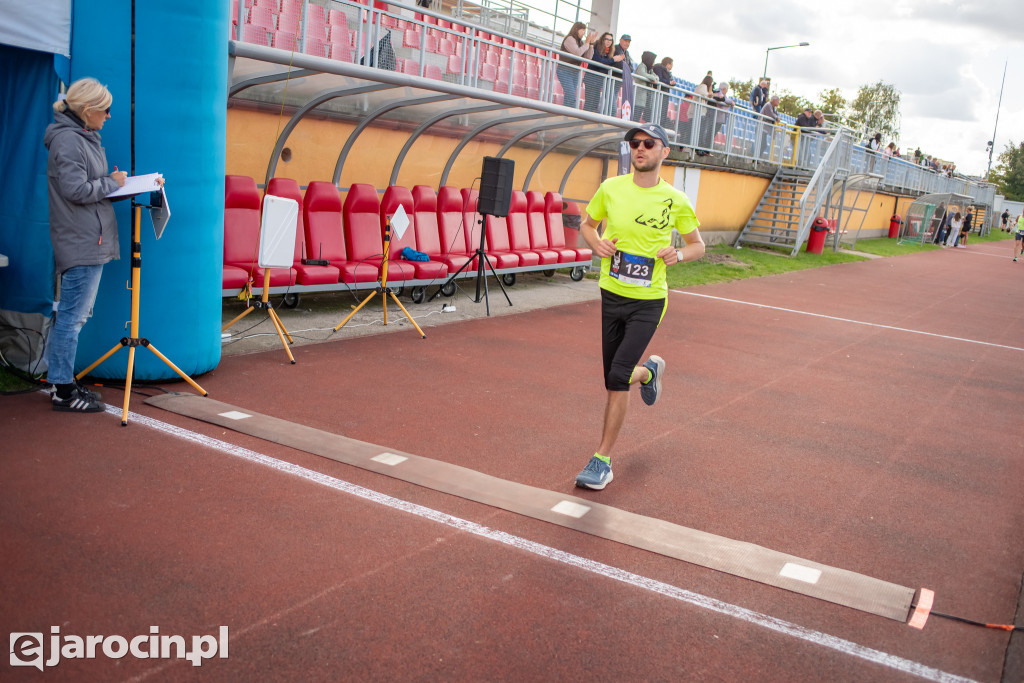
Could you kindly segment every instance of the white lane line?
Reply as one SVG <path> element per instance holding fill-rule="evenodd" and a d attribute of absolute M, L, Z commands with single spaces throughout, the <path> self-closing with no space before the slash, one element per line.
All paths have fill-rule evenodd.
<path fill-rule="evenodd" d="M 929 680 L 947 683 L 974 683 L 971 679 L 952 674 L 906 659 L 690 591 L 500 531 L 429 508 L 403 500 L 226 442 L 129 411 L 129 423 L 148 427 L 175 437 L 298 477 L 397 510 L 405 512 L 554 561 L 687 603 L 694 606 L 731 617 L 847 655 Z M 108 405 L 105 411 L 121 419 L 122 410 Z"/>
<path fill-rule="evenodd" d="M 675 293 L 761 308 L 855 324 L 939 338 L 1019 351 L 1024 351 L 1024 348 L 1011 346 L 976 340 L 887 325 L 856 320 L 787 308 L 732 299 L 687 291 L 671 289 L 671 292 Z"/>

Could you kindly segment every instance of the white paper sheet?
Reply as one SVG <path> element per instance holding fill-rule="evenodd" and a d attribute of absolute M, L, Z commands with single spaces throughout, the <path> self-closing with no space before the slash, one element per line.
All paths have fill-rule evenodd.
<path fill-rule="evenodd" d="M 119 188 L 115 191 L 107 195 L 108 198 L 123 196 L 131 196 L 146 192 L 154 192 L 160 190 L 160 185 L 155 181 L 162 176 L 159 172 L 142 175 L 126 177 L 125 185 Z"/>

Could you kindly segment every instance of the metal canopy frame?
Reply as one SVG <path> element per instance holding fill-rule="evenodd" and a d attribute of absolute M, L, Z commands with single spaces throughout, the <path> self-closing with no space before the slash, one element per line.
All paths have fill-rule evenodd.
<path fill-rule="evenodd" d="M 497 156 L 503 156 L 515 146 L 524 144 L 540 150 L 525 178 L 522 190 L 526 190 L 543 160 L 555 150 L 575 157 L 563 175 L 559 191 L 564 191 L 570 172 L 587 156 L 620 136 L 635 123 L 599 114 L 469 86 L 231 40 L 229 44 L 230 77 L 228 91 L 233 106 L 279 107 L 288 114 L 288 122 L 281 128 L 267 165 L 266 182 L 277 172 L 280 156 L 297 125 L 308 116 L 333 117 L 356 124 L 340 148 L 332 179 L 338 186 L 347 160 L 359 136 L 371 125 L 410 132 L 394 162 L 389 182 L 394 185 L 415 142 L 428 131 L 440 129 L 446 134 L 455 134 L 459 140 L 444 163 L 439 185 L 445 185 L 460 153 L 467 145 L 484 137 L 502 143 Z M 551 140 L 547 132 L 569 127 L 577 129 Z M 586 139 L 613 131 L 617 132 L 591 144 Z"/>

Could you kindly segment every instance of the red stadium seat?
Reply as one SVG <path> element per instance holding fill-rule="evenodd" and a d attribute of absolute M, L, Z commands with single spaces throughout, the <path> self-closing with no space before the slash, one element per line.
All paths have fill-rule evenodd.
<path fill-rule="evenodd" d="M 257 263 L 260 222 L 260 196 L 254 180 L 248 176 L 226 175 L 225 180 L 225 201 L 224 218 L 223 289 L 240 288 L 250 281 Z"/>
<path fill-rule="evenodd" d="M 352 49 L 346 38 L 345 42 L 330 42 L 330 58 L 337 60 L 351 63 L 353 61 L 352 56 Z"/>
<path fill-rule="evenodd" d="M 432 187 L 417 184 L 412 190 L 415 219 L 416 250 L 428 254 L 432 260 L 445 264 L 449 273 L 455 271 L 467 262 L 470 257 L 450 253 L 451 242 L 442 242 L 439 221 L 437 196 Z M 456 238 L 464 245 L 461 233 Z"/>
<path fill-rule="evenodd" d="M 401 253 L 405 246 L 417 251 L 414 202 L 412 194 L 407 188 L 399 186 L 388 186 L 381 201 L 380 218 L 380 227 L 383 235 L 388 221 L 397 211 L 400 206 L 404 208 L 409 224 L 402 236 L 392 227 L 389 254 L 389 280 L 396 268 L 402 271 L 405 280 L 414 279 L 444 279 L 447 275 L 446 265 L 438 261 L 407 261 L 402 258 Z"/>
<path fill-rule="evenodd" d="M 331 56 L 330 47 L 325 41 L 317 38 L 308 38 L 306 44 L 306 54 L 326 58 Z"/>
<path fill-rule="evenodd" d="M 543 240 L 535 239 L 530 230 L 527 209 L 527 201 L 525 193 L 519 190 L 514 190 L 511 195 L 510 211 L 508 218 L 511 245 L 513 250 L 521 255 L 521 265 L 550 265 L 559 263 L 559 255 L 555 251 L 549 250 L 545 231 Z"/>
<path fill-rule="evenodd" d="M 536 265 L 523 262 L 523 256 L 513 251 L 510 242 L 507 218 L 485 215 L 486 238 L 487 238 L 485 251 L 495 269 L 499 270 L 517 267 L 521 265 Z M 471 204 L 475 211 L 477 201 L 475 196 Z M 527 261 L 533 260 L 527 257 Z"/>
<path fill-rule="evenodd" d="M 564 227 L 562 217 L 565 207 L 560 193 L 548 192 L 545 196 L 545 215 L 549 244 L 552 249 L 573 249 L 576 254 L 576 260 L 589 262 L 592 258 L 592 250 L 587 247 L 575 247 L 579 234 L 576 230 Z M 574 238 L 567 240 L 566 233 L 571 233 Z"/>
<path fill-rule="evenodd" d="M 278 31 L 282 31 L 297 35 L 299 34 L 300 24 L 300 14 L 285 14 L 283 13 L 278 15 L 277 24 Z"/>
<path fill-rule="evenodd" d="M 383 244 L 380 217 L 380 204 L 376 190 L 370 184 L 356 183 L 350 187 L 343 206 L 345 240 L 350 261 L 364 263 L 362 271 L 369 270 L 371 266 L 374 273 L 372 279 L 377 279 L 380 274 L 380 267 L 383 262 Z M 412 278 L 413 270 L 392 269 L 388 274 L 389 281 L 399 281 Z"/>
<path fill-rule="evenodd" d="M 273 33 L 272 43 L 272 47 L 288 51 L 294 51 L 296 48 L 296 34 L 283 31 L 277 31 Z"/>
<path fill-rule="evenodd" d="M 305 227 L 305 210 L 304 201 L 298 184 L 295 180 L 287 178 L 272 178 L 268 184 L 265 195 L 272 195 L 295 200 L 299 206 L 299 212 L 297 226 L 293 270 L 296 274 L 295 283 L 301 285 L 317 285 L 337 283 L 339 279 L 339 272 L 338 267 L 302 264 L 303 259 L 320 258 L 313 253 L 308 244 L 308 231 Z M 276 286 L 273 281 L 274 271 L 271 272 L 272 285 Z"/>
<path fill-rule="evenodd" d="M 470 241 L 466 235 L 471 231 L 472 224 L 466 225 L 466 214 L 464 210 L 464 199 L 459 189 L 445 186 L 440 188 L 437 199 L 438 236 L 443 253 L 449 256 L 441 260 L 448 265 L 449 270 L 455 270 L 472 257 L 477 245 L 467 248 Z M 473 262 L 463 272 L 475 272 L 477 263 Z M 461 258 L 466 260 L 457 262 Z"/>
<path fill-rule="evenodd" d="M 270 47 L 270 34 L 268 30 L 262 27 L 245 24 L 242 28 L 242 42 Z"/>
<path fill-rule="evenodd" d="M 315 272 L 329 282 L 339 282 L 341 278 L 341 269 L 351 266 L 347 256 L 342 225 L 342 204 L 340 194 L 334 184 L 329 182 L 316 181 L 309 183 L 304 197 L 303 210 L 307 258 L 329 260 L 330 266 L 312 266 L 325 269 L 321 275 L 319 270 Z"/>
<path fill-rule="evenodd" d="M 462 75 L 463 73 L 463 61 L 462 57 L 453 55 L 448 57 L 446 68 L 447 74 Z"/>
<path fill-rule="evenodd" d="M 251 7 L 247 23 L 253 26 L 257 26 L 268 31 L 277 30 L 276 21 L 269 7 L 257 6 Z"/>
<path fill-rule="evenodd" d="M 560 244 L 552 243 L 548 235 L 547 218 L 545 212 L 545 198 L 543 193 L 536 191 L 527 191 L 525 195 L 527 206 L 527 212 L 528 224 L 531 237 L 531 244 L 538 245 L 543 244 L 546 251 L 555 253 L 557 263 L 569 263 L 577 260 L 576 250 L 565 247 L 564 236 Z"/>

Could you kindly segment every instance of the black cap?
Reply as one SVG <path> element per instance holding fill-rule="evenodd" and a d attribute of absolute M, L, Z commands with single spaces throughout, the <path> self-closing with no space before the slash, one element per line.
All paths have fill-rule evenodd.
<path fill-rule="evenodd" d="M 667 148 L 669 144 L 668 136 L 665 130 L 659 125 L 651 123 L 647 123 L 630 129 L 623 138 L 628 142 L 639 132 L 643 132 L 654 138 L 659 139 Z"/>

